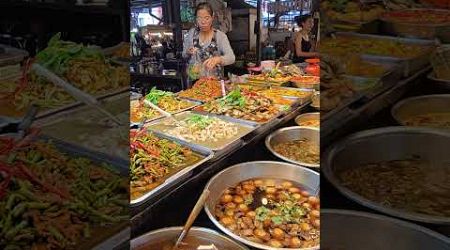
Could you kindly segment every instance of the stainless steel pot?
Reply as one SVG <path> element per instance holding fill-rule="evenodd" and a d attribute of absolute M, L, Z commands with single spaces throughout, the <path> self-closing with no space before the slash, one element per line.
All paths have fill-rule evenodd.
<path fill-rule="evenodd" d="M 274 132 L 267 137 L 265 141 L 266 146 L 274 155 L 283 160 L 292 163 L 307 167 L 315 168 L 319 168 L 321 164 L 314 164 L 302 162 L 298 162 L 281 155 L 274 151 L 273 147 L 279 143 L 302 139 L 305 138 L 314 143 L 319 151 L 320 145 L 320 132 L 319 128 L 303 127 L 296 126 L 290 127 L 282 128 Z"/>
<path fill-rule="evenodd" d="M 382 250 L 422 250 L 426 249 L 441 250 L 449 249 L 450 241 L 448 237 L 439 234 L 428 229 L 411 223 L 388 217 L 369 213 L 345 210 L 321 209 L 321 229 L 322 233 L 321 244 L 323 250 L 329 249 L 342 250 L 347 249 Z"/>
<path fill-rule="evenodd" d="M 194 237 L 203 239 L 207 244 L 213 244 L 220 249 L 229 250 L 248 250 L 248 248 L 220 234 L 213 230 L 206 228 L 196 227 L 191 228 L 187 237 Z M 171 242 L 169 241 L 175 242 L 178 236 L 182 232 L 182 227 L 168 227 L 149 232 L 132 240 L 131 239 L 130 248 L 131 250 L 140 248 L 144 246 L 150 246 L 148 245 L 150 242 L 155 243 Z"/>
<path fill-rule="evenodd" d="M 253 162 L 250 162 L 238 164 L 223 170 L 211 179 L 206 186 L 205 189 L 209 189 L 210 194 L 205 204 L 205 211 L 212 222 L 223 232 L 234 239 L 245 244 L 259 249 L 272 250 L 279 250 L 282 248 L 276 248 L 250 241 L 243 238 L 235 234 L 222 225 L 214 216 L 214 209 L 222 194 L 226 189 L 243 181 L 251 179 L 260 178 L 281 179 L 291 181 L 300 184 L 307 191 L 311 194 L 316 195 L 319 193 L 320 183 L 320 177 L 319 173 L 306 168 L 287 163 L 270 161 L 257 161 Z M 311 248 L 304 248 L 304 250 L 308 250 L 319 249 L 319 246 Z"/>
<path fill-rule="evenodd" d="M 301 123 L 304 122 L 314 120 L 320 121 L 320 112 L 314 112 L 310 113 L 306 113 L 298 115 L 295 119 L 295 123 L 300 126 L 302 126 Z M 314 126 L 313 128 L 315 128 Z"/>
<path fill-rule="evenodd" d="M 450 94 L 442 94 L 440 95 L 427 95 L 409 98 L 403 100 L 399 102 L 391 108 L 391 113 L 393 117 L 399 124 L 406 125 L 405 120 L 413 116 L 421 115 L 429 113 L 450 113 Z"/>
<path fill-rule="evenodd" d="M 450 162 L 450 155 L 447 148 L 450 144 L 450 133 L 442 130 L 435 130 L 426 128 L 402 127 L 387 127 L 383 128 L 364 131 L 352 135 L 332 146 L 325 154 L 323 158 L 322 170 L 326 178 L 346 197 L 362 205 L 386 214 L 410 220 L 436 224 L 450 225 L 450 218 L 421 214 L 400 210 L 385 206 L 367 199 L 363 197 L 344 186 L 338 177 L 338 173 L 344 169 L 351 168 L 366 164 L 386 161 L 407 159 L 413 156 L 418 156 L 424 159 L 432 159 L 436 166 Z"/>

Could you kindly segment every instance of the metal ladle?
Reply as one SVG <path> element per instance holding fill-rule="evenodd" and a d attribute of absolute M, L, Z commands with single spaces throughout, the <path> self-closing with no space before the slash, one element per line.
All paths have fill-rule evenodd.
<path fill-rule="evenodd" d="M 183 229 L 176 242 L 172 249 L 173 250 L 177 250 L 183 240 L 187 235 L 193 223 L 197 217 L 204 205 L 204 204 L 210 193 L 209 189 L 205 189 L 199 198 L 193 209 L 190 214 L 183 228 Z"/>

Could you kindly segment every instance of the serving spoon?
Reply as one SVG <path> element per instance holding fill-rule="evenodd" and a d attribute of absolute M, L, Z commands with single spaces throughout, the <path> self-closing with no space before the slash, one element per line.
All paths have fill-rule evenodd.
<path fill-rule="evenodd" d="M 153 108 L 159 112 L 166 117 L 174 121 L 176 126 L 182 126 L 182 124 L 170 113 L 162 109 L 158 106 L 151 102 L 145 99 L 144 102 L 144 103 Z"/>
<path fill-rule="evenodd" d="M 181 243 L 188 233 L 193 223 L 197 217 L 204 205 L 210 193 L 209 189 L 205 189 L 199 198 L 197 202 L 191 212 L 184 226 L 182 231 L 179 236 L 175 244 L 172 249 L 173 250 L 177 250 Z"/>

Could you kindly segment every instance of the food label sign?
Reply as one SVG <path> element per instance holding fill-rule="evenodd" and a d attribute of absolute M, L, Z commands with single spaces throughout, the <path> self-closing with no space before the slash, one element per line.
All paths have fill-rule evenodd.
<path fill-rule="evenodd" d="M 290 0 L 288 1 L 276 2 L 272 2 L 267 4 L 267 11 L 272 14 L 279 13 L 287 12 L 295 10 L 309 10 L 311 9 L 312 1 L 310 0 Z"/>

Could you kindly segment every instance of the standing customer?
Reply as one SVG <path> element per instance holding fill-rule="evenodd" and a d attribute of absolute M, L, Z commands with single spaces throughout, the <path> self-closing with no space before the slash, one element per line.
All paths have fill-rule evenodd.
<path fill-rule="evenodd" d="M 209 3 L 204 2 L 197 5 L 195 13 L 196 15 L 196 21 L 197 27 L 190 30 L 185 38 L 183 46 L 183 57 L 190 59 L 190 69 L 194 63 L 201 63 L 206 70 L 214 76 L 219 78 L 223 76 L 223 66 L 229 65 L 235 63 L 235 56 L 226 34 L 221 31 L 214 29 L 212 25 L 214 18 L 214 11 Z M 191 80 L 197 80 L 194 79 L 200 77 L 200 72 L 196 72 L 199 74 L 190 75 Z"/>
<path fill-rule="evenodd" d="M 303 63 L 306 59 L 311 58 L 318 57 L 319 53 L 315 52 L 313 46 L 313 41 L 310 39 L 311 31 L 314 25 L 314 20 L 311 15 L 306 15 L 298 17 L 297 23 L 301 28 L 300 32 L 297 33 L 294 38 L 295 50 L 293 61 L 295 63 Z"/>

